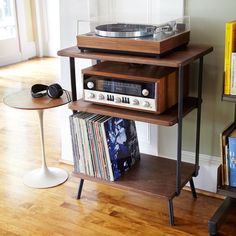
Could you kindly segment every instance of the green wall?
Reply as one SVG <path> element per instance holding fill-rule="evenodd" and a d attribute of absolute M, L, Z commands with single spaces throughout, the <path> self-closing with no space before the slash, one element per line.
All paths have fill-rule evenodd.
<path fill-rule="evenodd" d="M 190 16 L 191 22 L 191 38 L 190 43 L 206 44 L 214 46 L 214 52 L 204 57 L 203 97 L 202 112 L 201 134 L 200 153 L 212 156 L 220 156 L 220 134 L 225 127 L 233 121 L 234 111 L 234 104 L 221 101 L 224 58 L 224 37 L 225 23 L 236 18 L 236 0 L 228 0 L 224 1 L 220 0 L 207 0 L 203 1 L 189 0 L 185 0 L 185 15 Z M 169 128 L 159 127 L 159 153 L 163 155 L 173 155 L 176 151 L 176 126 Z M 183 150 L 193 152 L 195 151 L 195 130 L 196 112 L 193 112 L 184 119 L 183 136 Z M 197 62 L 191 68 L 192 72 L 197 73 Z M 195 88 L 195 84 L 191 82 L 190 91 L 194 92 Z M 165 145 L 168 141 L 169 145 Z"/>

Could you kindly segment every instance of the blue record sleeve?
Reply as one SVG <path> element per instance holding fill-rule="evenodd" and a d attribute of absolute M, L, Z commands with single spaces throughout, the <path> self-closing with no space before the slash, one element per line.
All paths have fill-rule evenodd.
<path fill-rule="evenodd" d="M 136 161 L 140 160 L 140 156 L 138 140 L 135 123 L 134 121 L 120 118 L 111 117 L 111 118 L 107 120 L 104 124 L 105 133 L 107 142 L 108 149 L 112 167 L 114 178 L 114 180 L 118 179 L 124 172 L 130 169 L 132 165 L 134 165 Z"/>

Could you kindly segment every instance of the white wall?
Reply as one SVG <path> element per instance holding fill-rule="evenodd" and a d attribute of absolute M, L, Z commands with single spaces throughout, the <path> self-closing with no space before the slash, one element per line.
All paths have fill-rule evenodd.
<path fill-rule="evenodd" d="M 100 16 L 106 15 L 110 16 L 111 20 L 118 22 L 143 23 L 149 23 L 158 24 L 172 19 L 182 17 L 184 10 L 184 0 L 152 0 L 105 0 L 101 1 L 98 1 L 98 5 Z"/>
<path fill-rule="evenodd" d="M 46 0 L 46 4 L 47 14 L 46 13 L 47 21 L 47 42 L 48 48 L 47 46 L 48 51 L 46 52 L 47 56 L 57 56 L 57 52 L 60 48 L 60 24 L 59 5 L 59 1 L 56 1 Z"/>

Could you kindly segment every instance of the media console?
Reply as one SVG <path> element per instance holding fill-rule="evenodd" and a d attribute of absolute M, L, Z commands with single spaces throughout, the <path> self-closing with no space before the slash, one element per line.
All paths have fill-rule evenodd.
<path fill-rule="evenodd" d="M 170 225 L 174 226 L 174 217 L 173 198 L 179 195 L 183 187 L 189 182 L 192 192 L 193 198 L 197 197 L 194 186 L 193 177 L 198 176 L 199 166 L 199 154 L 200 132 L 201 114 L 202 92 L 203 66 L 203 57 L 213 51 L 212 46 L 194 45 L 190 45 L 184 48 L 176 50 L 161 58 L 157 58 L 141 56 L 120 54 L 114 54 L 105 52 L 85 51 L 81 52 L 76 46 L 64 49 L 58 52 L 59 56 L 69 57 L 70 66 L 70 73 L 72 96 L 73 101 L 69 104 L 69 108 L 74 112 L 81 111 L 113 116 L 165 126 L 171 126 L 177 124 L 178 128 L 177 141 L 177 155 L 176 160 L 155 156 L 151 156 L 146 154 L 142 154 L 140 163 L 136 166 L 128 171 L 119 180 L 112 182 L 106 181 L 79 173 L 73 173 L 80 178 L 80 183 L 77 198 L 80 199 L 83 186 L 85 180 L 93 181 L 114 186 L 115 187 L 164 198 L 168 199 L 169 219 Z M 171 107 L 161 114 L 151 113 L 134 110 L 130 110 L 103 105 L 95 104 L 81 100 L 77 100 L 75 64 L 75 58 L 91 59 L 99 61 L 106 61 L 132 63 L 157 66 L 161 66 L 178 69 L 178 97 L 177 104 Z M 187 163 L 182 161 L 182 136 L 183 118 L 194 109 L 197 109 L 196 130 L 195 135 L 196 139 L 194 164 Z M 198 59 L 198 74 L 196 95 L 193 97 L 184 97 L 184 68 Z"/>

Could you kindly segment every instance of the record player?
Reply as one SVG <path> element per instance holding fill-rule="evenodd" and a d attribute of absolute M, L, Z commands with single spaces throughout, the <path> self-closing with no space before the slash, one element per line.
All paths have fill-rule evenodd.
<path fill-rule="evenodd" d="M 190 39 L 190 30 L 189 17 L 183 17 L 183 18 L 164 23 L 159 25 L 151 24 L 117 23 L 116 22 L 108 23 L 90 22 L 87 24 L 88 32 L 77 35 L 77 47 L 83 51 L 87 50 L 116 53 L 123 53 L 153 56 L 159 56 L 167 53 L 179 47 L 187 45 Z M 79 25 L 82 22 L 78 22 Z"/>

